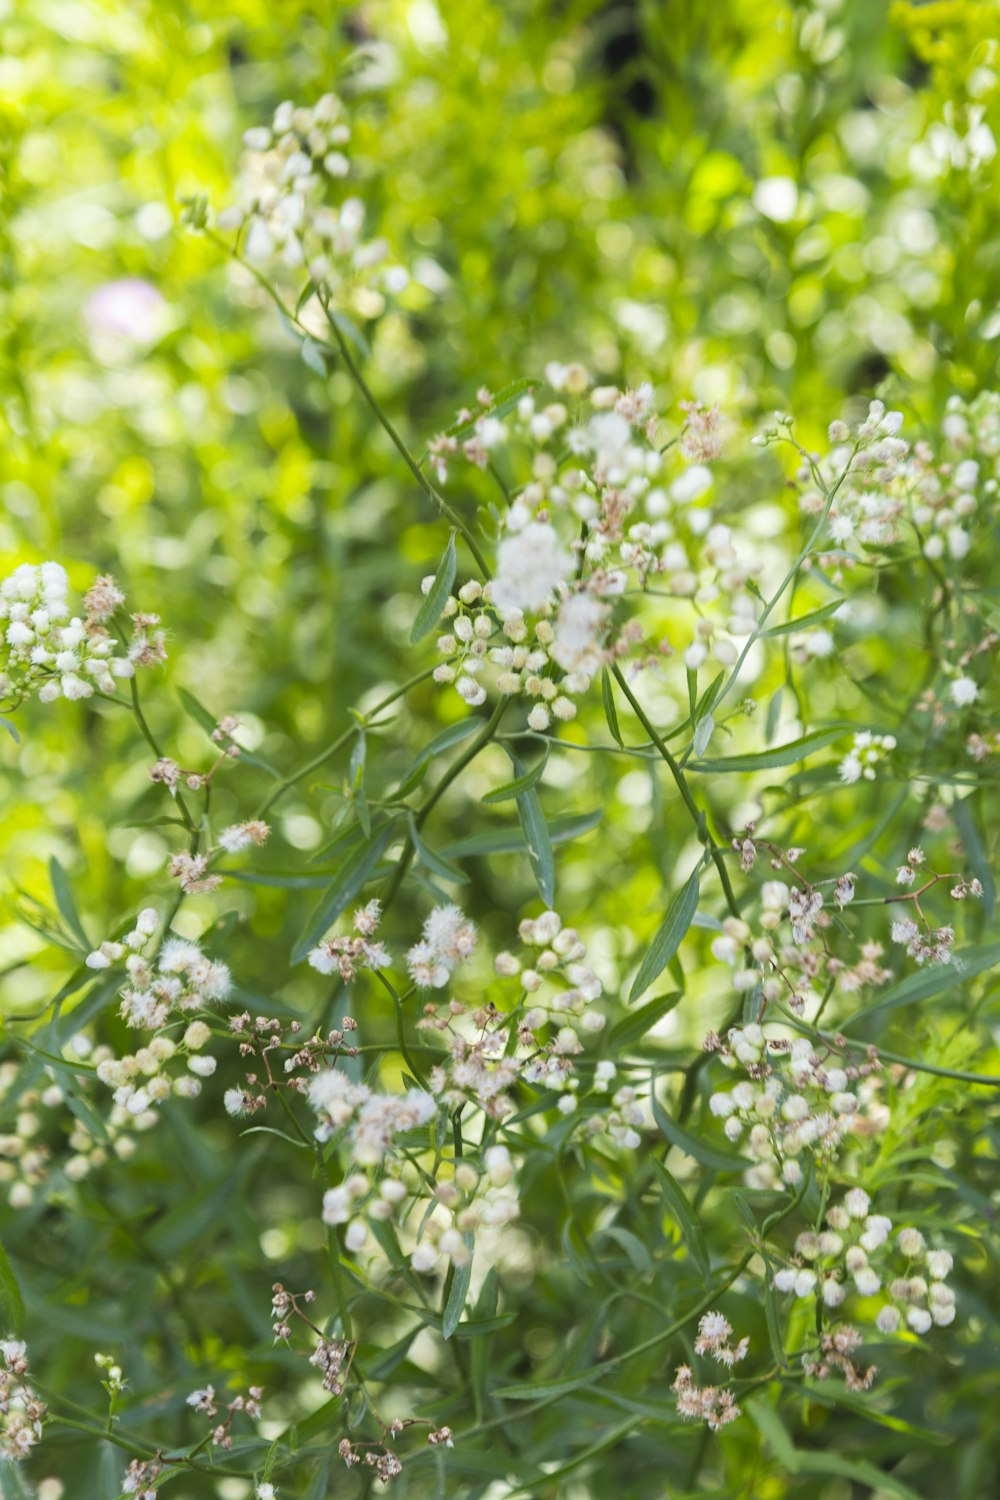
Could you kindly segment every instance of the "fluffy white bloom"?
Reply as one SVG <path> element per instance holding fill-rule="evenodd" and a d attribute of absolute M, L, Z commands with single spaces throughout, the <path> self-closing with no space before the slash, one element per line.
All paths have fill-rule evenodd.
<path fill-rule="evenodd" d="M 603 660 L 600 638 L 607 616 L 607 608 L 589 594 L 574 593 L 562 603 L 555 624 L 555 638 L 550 650 L 551 657 L 565 672 L 579 672 L 591 677 L 599 670 Z"/>
<path fill-rule="evenodd" d="M 976 701 L 979 695 L 979 689 L 974 680 L 966 676 L 960 676 L 951 682 L 949 686 L 949 695 L 956 706 L 961 707 L 969 706 Z"/>
<path fill-rule="evenodd" d="M 498 547 L 497 572 L 492 588 L 494 603 L 502 610 L 514 609 L 539 610 L 549 602 L 556 590 L 568 580 L 572 571 L 572 560 L 551 525 L 543 522 L 530 522 L 523 530 L 505 538 Z"/>

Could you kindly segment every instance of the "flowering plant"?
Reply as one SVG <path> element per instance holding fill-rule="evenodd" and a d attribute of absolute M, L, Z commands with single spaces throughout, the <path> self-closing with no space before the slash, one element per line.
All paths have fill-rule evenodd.
<path fill-rule="evenodd" d="M 24 813 L 11 815 L 16 907 L 6 938 L 0 1153 L 0 1493 L 284 1500 L 392 1492 L 409 1498 L 715 1494 L 839 1498 L 844 1483 L 894 1495 L 987 1493 L 992 1439 L 964 1411 L 995 1334 L 995 820 L 995 546 L 1000 475 L 1000 392 L 957 356 L 924 382 L 917 334 L 885 378 L 788 393 L 796 414 L 660 349 L 653 307 L 618 309 L 616 338 L 596 331 L 601 299 L 581 289 L 585 319 L 448 369 L 448 328 L 472 316 L 471 243 L 407 204 L 418 191 L 401 144 L 449 7 L 413 6 L 388 53 L 362 48 L 338 89 L 256 112 L 221 184 L 206 161 L 170 243 L 223 330 L 186 328 L 129 277 L 94 292 L 85 318 L 110 432 L 140 433 L 149 474 L 121 455 L 96 504 L 122 524 L 64 540 L 60 562 L 21 540 L 0 580 L 0 701 Z M 924 183 L 992 161 L 986 104 L 931 120 L 940 78 L 884 128 Z M 806 185 L 763 174 L 732 198 L 770 234 L 802 220 L 788 263 L 820 252 Z M 851 48 L 817 10 L 779 5 L 819 102 Z M 195 374 L 217 340 L 222 406 L 257 425 L 222 437 Z M 580 180 L 607 182 L 607 151 L 577 122 Z M 187 522 L 147 535 L 132 513 L 159 492 Z M 646 233 L 640 214 L 603 223 L 596 245 Z M 129 384 L 159 380 L 158 419 L 143 421 Z M 879 213 L 916 214 L 903 188 L 883 184 Z M 571 64 L 548 33 L 550 96 Z M 190 456 L 208 498 L 194 506 L 181 471 Z M 959 1431 L 969 1438 L 968 1472 L 944 1452 Z M 961 86 L 993 98 L 985 61 Z M 73 408 L 54 376 L 48 412 Z M 755 128 L 779 135 L 763 101 Z M 913 291 L 913 328 L 932 290 Z"/>

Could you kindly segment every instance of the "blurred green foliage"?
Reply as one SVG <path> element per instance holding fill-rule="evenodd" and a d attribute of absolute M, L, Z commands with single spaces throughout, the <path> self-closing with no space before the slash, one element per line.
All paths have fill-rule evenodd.
<path fill-rule="evenodd" d="M 720 404 L 746 432 L 774 409 L 794 411 L 808 445 L 852 402 L 878 388 L 917 424 L 934 424 L 950 392 L 970 395 L 997 382 L 1000 156 L 999 6 L 992 0 L 929 3 L 615 0 L 376 0 L 356 5 L 248 0 L 10 0 L 0 7 L 0 567 L 58 557 L 82 591 L 96 572 L 114 572 L 133 607 L 161 614 L 172 660 L 143 700 L 153 729 L 185 766 L 207 767 L 212 749 L 176 694 L 186 688 L 215 716 L 238 712 L 259 755 L 288 775 L 433 657 L 408 645 L 419 579 L 435 568 L 448 534 L 339 370 L 326 382 L 304 363 L 262 292 L 207 239 L 177 225 L 185 200 L 229 201 L 241 134 L 285 97 L 308 100 L 333 87 L 350 99 L 365 196 L 381 229 L 422 274 L 372 329 L 368 377 L 418 453 L 476 391 L 575 357 L 609 381 L 653 380 L 665 410 L 687 396 Z M 652 1350 L 611 1397 L 588 1389 L 496 1419 L 484 1442 L 419 1465 L 396 1481 L 399 1496 L 656 1497 L 691 1493 L 772 1500 L 986 1499 L 1000 1483 L 993 1408 L 997 1398 L 996 1109 L 989 1095 L 926 1073 L 901 1090 L 877 1174 L 890 1192 L 924 1184 L 921 1212 L 946 1215 L 951 1190 L 986 1237 L 966 1228 L 961 1353 L 922 1350 L 918 1370 L 887 1348 L 877 1394 L 794 1397 L 781 1411 L 798 1447 L 761 1399 L 722 1442 L 665 1424 L 673 1366 Z M 230 1121 L 175 1103 L 130 1165 L 78 1186 L 72 1214 L 42 1199 L 5 1222 L 3 1237 L 24 1285 L 34 1364 L 50 1391 L 99 1409 L 94 1348 L 115 1354 L 132 1384 L 127 1423 L 189 1444 L 202 1433 L 182 1397 L 210 1375 L 255 1378 L 275 1393 L 277 1423 L 298 1421 L 287 1353 L 270 1349 L 269 1281 L 313 1285 L 324 1248 L 311 1169 L 251 1135 L 232 1156 Z M 21 920 L 53 905 L 49 859 L 66 867 L 91 942 L 147 902 L 175 841 L 130 717 L 94 702 L 23 711 L 20 744 L 2 739 L 4 865 L 0 973 L 7 1016 L 41 1013 L 74 964 Z M 559 898 L 610 975 L 629 975 L 693 844 L 672 792 L 646 762 L 554 755 L 540 788 L 550 818 L 604 810 L 599 828 L 559 850 Z M 591 1167 L 551 1151 L 525 1186 L 525 1221 L 572 1201 L 559 1228 L 564 1259 L 504 1294 L 531 1316 L 498 1331 L 488 1354 L 509 1384 L 543 1376 L 572 1330 L 575 1369 L 605 1354 L 607 1307 L 621 1283 L 647 1280 L 653 1306 L 674 1294 L 626 1240 L 608 1242 L 601 1208 L 610 1197 L 639 1243 L 660 1236 L 644 1159 L 637 1180 L 590 1181 Z M 248 1007 L 331 1022 L 344 1008 L 287 961 L 313 893 L 228 883 L 211 908 Z M 787 821 L 802 845 L 821 835 L 831 872 L 852 854 L 881 879 L 919 830 L 933 786 L 827 791 Z M 899 705 L 920 679 L 913 647 L 922 601 L 887 579 L 878 635 L 861 636 L 818 692 L 826 718 L 849 718 L 864 694 Z M 998 1072 L 988 975 L 975 1029 L 955 1007 L 890 1020 L 885 1046 L 956 1069 Z M 342 756 L 297 784 L 281 804 L 267 865 L 306 872 L 346 804 L 348 765 Z M 427 682 L 396 705 L 390 733 L 369 735 L 369 790 L 386 791 L 462 706 Z M 526 857 L 468 858 L 467 908 L 496 949 L 536 899 Z M 124 1456 L 67 1431 L 47 1439 L 31 1470 L 63 1480 L 66 1497 L 113 1500 Z M 100 336 L 86 314 L 93 293 L 120 278 L 143 278 L 163 296 L 163 326 L 144 344 Z M 435 848 L 514 821 L 511 806 L 469 811 L 510 769 L 493 746 L 435 812 Z M 676 1063 L 724 1009 L 720 980 L 696 964 L 662 1056 Z M 277 1485 L 280 1498 L 370 1493 L 370 1479 L 310 1461 Z M 732 504 L 770 497 L 781 521 L 783 474 L 770 454 L 731 469 Z M 245 765 L 220 785 L 212 811 L 224 824 L 269 793 L 267 773 Z M 399 1311 L 372 1298 L 361 1354 L 371 1366 L 402 1332 Z M 440 1359 L 398 1359 L 429 1411 L 451 1399 Z M 187 1473 L 168 1486 L 176 1500 L 247 1495 L 244 1481 Z M 395 1016 L 374 990 L 356 1002 L 369 1037 L 392 1047 Z M 690 1177 L 708 1231 L 740 1241 L 740 1226 Z M 425 905 L 418 884 L 405 890 L 392 920 L 399 943 Z M 990 861 L 999 806 L 988 787 L 973 808 Z M 605 736 L 595 694 L 567 740 Z M 458 1353 L 481 1422 L 481 1353 Z M 634 1344 L 651 1311 L 617 1312 L 616 1338 Z M 745 1324 L 766 1348 L 765 1309 L 746 1295 Z M 722 810 L 737 825 L 746 789 L 723 787 Z M 970 913 L 966 942 L 988 941 L 989 918 Z M 575 1300 L 600 1256 L 593 1306 Z M 898 791 L 904 836 L 885 832 Z M 25 1494 L 9 1468 L 0 1468 L 4 1495 Z"/>

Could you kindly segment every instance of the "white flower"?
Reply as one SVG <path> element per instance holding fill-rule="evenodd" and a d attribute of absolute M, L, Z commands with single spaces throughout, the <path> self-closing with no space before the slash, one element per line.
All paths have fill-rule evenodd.
<path fill-rule="evenodd" d="M 960 676 L 950 683 L 949 694 L 956 706 L 961 707 L 969 706 L 976 701 L 979 695 L 979 689 L 976 683 L 970 678 L 966 676 Z"/>
<path fill-rule="evenodd" d="M 571 575 L 572 561 L 551 525 L 543 522 L 530 522 L 523 530 L 504 539 L 498 547 L 497 574 L 492 584 L 493 601 L 503 611 L 515 608 L 538 610 L 548 603 L 555 592 Z"/>
<path fill-rule="evenodd" d="M 551 657 L 565 672 L 580 672 L 592 678 L 601 666 L 604 657 L 599 642 L 607 615 L 607 608 L 587 593 L 574 593 L 561 604 L 555 624 L 555 638 L 550 650 Z"/>

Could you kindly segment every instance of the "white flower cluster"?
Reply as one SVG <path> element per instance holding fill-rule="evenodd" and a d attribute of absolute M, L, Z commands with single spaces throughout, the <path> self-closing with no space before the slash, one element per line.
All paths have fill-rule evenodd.
<path fill-rule="evenodd" d="M 804 1232 L 796 1238 L 796 1263 L 775 1273 L 773 1280 L 776 1290 L 809 1299 L 818 1294 L 827 1308 L 837 1309 L 852 1295 L 862 1299 L 879 1299 L 879 1307 L 872 1320 L 881 1333 L 891 1334 L 904 1325 L 918 1335 L 927 1333 L 933 1325 L 947 1326 L 955 1320 L 955 1294 L 945 1281 L 953 1266 L 953 1256 L 946 1250 L 929 1248 L 918 1229 L 907 1226 L 893 1233 L 893 1221 L 887 1216 L 871 1212 L 871 1198 L 862 1188 L 853 1188 L 825 1214 L 825 1230 Z"/>
<path fill-rule="evenodd" d="M 518 1081 L 559 1093 L 559 1109 L 566 1114 L 574 1112 L 579 1084 L 573 1060 L 583 1049 L 581 1034 L 601 1030 L 605 1017 L 590 1007 L 603 990 L 594 972 L 582 963 L 587 949 L 574 928 L 564 928 L 557 912 L 549 911 L 520 923 L 519 936 L 531 951 L 529 967 L 511 952 L 500 952 L 494 963 L 500 978 L 518 979 L 522 994 L 521 1006 L 504 1013 L 490 1001 L 469 1010 L 455 998 L 443 1006 L 428 1005 L 417 1027 L 446 1039 L 448 1057 L 430 1071 L 430 1087 L 442 1105 L 453 1108 L 472 1103 L 492 1119 L 502 1119 L 515 1108 L 510 1091 Z M 596 1129 L 611 1128 L 623 1134 L 631 1129 L 617 1110 L 613 1117 L 601 1113 Z M 616 1102 L 631 1112 L 634 1098 L 629 1094 Z"/>
<path fill-rule="evenodd" d="M 160 919 L 154 908 L 146 908 L 138 914 L 135 928 L 120 941 L 106 941 L 85 960 L 89 969 L 104 970 L 124 960 L 130 983 L 121 993 L 121 1015 L 129 1026 L 158 1030 L 165 1025 L 173 1012 L 189 1013 L 226 1000 L 231 992 L 231 976 L 226 964 L 206 958 L 197 944 L 181 938 L 167 937 L 153 960 L 142 954 L 157 928 Z"/>
<path fill-rule="evenodd" d="M 376 1093 L 365 1084 L 353 1082 L 344 1071 L 333 1067 L 317 1073 L 310 1079 L 306 1091 L 309 1102 L 319 1119 L 315 1132 L 317 1140 L 325 1142 L 341 1131 L 347 1131 L 351 1161 L 357 1166 L 366 1168 L 379 1166 L 397 1134 L 418 1128 L 436 1117 L 439 1108 L 432 1095 L 421 1089 L 413 1088 L 402 1094 Z"/>
<path fill-rule="evenodd" d="M 338 974 L 344 983 L 352 983 L 359 970 L 366 968 L 378 970 L 387 967 L 391 962 L 391 956 L 382 941 L 372 942 L 381 918 L 381 904 L 376 898 L 355 912 L 353 922 L 356 936 L 325 937 L 308 955 L 309 965 L 323 975 Z"/>
<path fill-rule="evenodd" d="M 314 287 L 325 296 L 351 291 L 356 305 L 358 291 L 365 293 L 360 310 L 370 316 L 380 310 L 372 301 L 384 292 L 399 293 L 410 280 L 404 267 L 388 262 L 388 247 L 384 239 L 363 240 L 365 205 L 360 197 L 342 194 L 342 185 L 351 168 L 346 152 L 351 133 L 342 102 L 335 94 L 327 93 L 310 109 L 285 101 L 276 110 L 270 127 L 254 127 L 245 133 L 239 185 L 239 204 L 219 214 L 219 228 L 245 232 L 244 252 L 248 260 L 258 264 L 276 263 L 294 272 L 304 267 Z"/>
<path fill-rule="evenodd" d="M 731 1029 L 718 1049 L 727 1068 L 742 1069 L 749 1075 L 732 1089 L 713 1093 L 708 1101 L 712 1114 L 723 1120 L 726 1139 L 744 1144 L 755 1164 L 746 1174 L 749 1185 L 762 1188 L 799 1185 L 803 1179 L 802 1155 L 827 1163 L 835 1161 L 847 1136 L 868 1137 L 885 1128 L 890 1114 L 878 1098 L 874 1065 L 843 1062 L 828 1048 L 822 1055 L 808 1038 L 769 1039 L 757 1023 Z"/>
<path fill-rule="evenodd" d="M 477 934 L 475 926 L 456 905 L 443 905 L 434 908 L 423 924 L 422 940 L 410 948 L 407 954 L 407 963 L 411 981 L 420 989 L 445 987 L 455 967 L 471 958 L 476 946 Z"/>
<path fill-rule="evenodd" d="M 511 409 L 481 390 L 479 415 L 463 410 L 455 427 L 430 443 L 431 460 L 441 481 L 447 478 L 450 457 L 460 455 L 479 468 L 512 469 L 504 534 L 498 546 L 496 577 L 489 583 L 467 582 L 446 604 L 447 629 L 438 644 L 446 660 L 434 673 L 438 681 L 452 683 L 467 703 L 483 703 L 488 693 L 480 678 L 488 665 L 494 666 L 496 691 L 534 699 L 528 723 L 539 731 L 576 713 L 572 698 L 586 691 L 600 666 L 633 648 L 644 634 L 638 618 L 615 624 L 612 605 L 630 590 L 643 591 L 651 579 L 662 580 L 656 591 L 671 600 L 670 617 L 683 621 L 681 647 L 686 668 L 695 672 L 710 656 L 730 667 L 738 658 L 737 640 L 752 634 L 759 608 L 751 587 L 763 570 L 751 547 L 700 503 L 714 482 L 707 464 L 721 452 L 718 414 L 689 405 L 678 443 L 659 445 L 651 386 L 624 391 L 608 386 L 593 387 L 583 366 L 549 365 L 545 373 L 555 401 L 524 394 Z"/>
<path fill-rule="evenodd" d="M 468 1157 L 455 1162 L 450 1177 L 440 1172 L 431 1190 L 423 1177 L 399 1167 L 396 1175 L 386 1175 L 376 1183 L 356 1172 L 324 1195 L 323 1218 L 327 1224 L 346 1225 L 345 1244 L 355 1253 L 370 1248 L 369 1221 L 393 1221 L 396 1235 L 406 1246 L 412 1268 L 421 1273 L 435 1273 L 449 1266 L 462 1267 L 469 1262 L 476 1233 L 496 1234 L 520 1215 L 512 1161 L 506 1146 L 494 1145 L 483 1150 L 481 1166 Z"/>
<path fill-rule="evenodd" d="M 179 1043 L 163 1033 L 170 1023 L 228 1000 L 232 988 L 229 967 L 204 955 L 197 944 L 178 937 L 167 937 L 153 957 L 143 954 L 160 921 L 154 908 L 140 911 L 135 928 L 120 941 L 107 940 L 85 960 L 90 968 L 102 971 L 123 961 L 129 982 L 120 992 L 120 1014 L 129 1026 L 161 1033 L 134 1054 L 121 1057 L 106 1054 L 96 1059 L 98 1079 L 113 1089 L 116 1106 L 141 1119 L 154 1106 L 172 1095 L 195 1097 L 201 1092 L 201 1080 L 215 1073 L 216 1058 L 200 1055 L 211 1034 L 209 1026 L 201 1019 L 189 1022 Z M 175 1057 L 186 1059 L 188 1072 L 171 1075 L 164 1068 Z"/>
<path fill-rule="evenodd" d="M 730 917 L 723 920 L 721 933 L 710 943 L 713 956 L 733 967 L 732 987 L 741 995 L 759 988 L 763 1004 L 782 1002 L 799 1015 L 819 1000 L 817 981 L 824 974 L 846 993 L 855 993 L 863 987 L 883 985 L 892 974 L 880 965 L 883 949 L 877 941 L 862 944 L 859 955 L 852 964 L 830 952 L 825 940 L 831 919 L 824 906 L 823 891 L 808 885 L 791 886 L 784 881 L 768 880 L 760 888 L 761 911 L 756 923 L 763 931 L 755 932 L 745 920 Z M 841 908 L 854 898 L 854 877 L 848 874 L 834 881 L 834 899 Z M 781 929 L 786 922 L 790 925 L 792 942 L 783 941 Z M 750 965 L 740 967 L 747 956 Z"/>
<path fill-rule="evenodd" d="M 74 1187 L 113 1158 L 128 1160 L 136 1150 L 135 1133 L 153 1127 L 158 1117 L 151 1107 L 138 1116 L 116 1103 L 98 1133 L 90 1131 L 83 1116 L 68 1107 L 64 1083 L 58 1082 L 50 1069 L 50 1080 L 43 1087 L 21 1090 L 19 1069 L 13 1061 L 0 1064 L 0 1105 L 7 1115 L 6 1128 L 0 1135 L 0 1186 L 12 1210 L 28 1209 L 42 1193 L 64 1203 Z M 82 1030 L 69 1039 L 61 1050 L 65 1063 L 77 1072 L 73 1082 L 73 1094 L 92 1103 L 92 1083 L 100 1066 L 115 1062 L 113 1051 L 106 1045 L 95 1046 L 91 1038 Z M 195 1032 L 193 1040 L 202 1046 L 208 1035 L 206 1027 L 203 1039 Z M 168 1041 L 163 1053 L 173 1055 L 172 1044 Z M 141 1062 L 150 1062 L 142 1053 Z"/>
<path fill-rule="evenodd" d="M 47 1408 L 28 1386 L 29 1368 L 26 1345 L 19 1340 L 3 1339 L 0 1343 L 0 1354 L 3 1358 L 3 1366 L 0 1370 L 0 1460 L 17 1461 L 25 1458 L 42 1437 L 42 1420 Z M 21 1486 L 14 1480 L 17 1489 Z"/>
<path fill-rule="evenodd" d="M 705 1422 L 711 1431 L 717 1432 L 743 1414 L 730 1389 L 710 1386 L 700 1387 L 696 1385 L 691 1368 L 685 1365 L 677 1368 L 671 1390 L 675 1393 L 678 1413 L 686 1418 Z"/>
<path fill-rule="evenodd" d="M 872 401 L 867 419 L 853 431 L 841 420 L 830 425 L 831 452 L 819 463 L 819 474 L 828 488 L 840 481 L 829 517 L 829 531 L 834 542 L 847 549 L 855 542 L 868 547 L 885 547 L 898 539 L 903 522 L 913 524 L 924 555 L 931 560 L 964 561 L 974 542 L 973 528 L 984 499 L 992 502 L 997 492 L 1000 451 L 1000 395 L 987 391 L 968 404 L 959 396 L 950 397 L 942 427 L 943 451 L 937 454 L 925 439 L 911 446 L 898 436 L 903 420 L 900 412 L 886 412 L 882 402 Z M 800 501 L 807 514 L 820 514 L 825 504 L 821 488 L 809 486 L 810 470 L 804 467 L 802 477 L 807 483 Z"/>
<path fill-rule="evenodd" d="M 137 628 L 130 645 L 122 652 L 119 641 L 106 630 L 105 623 L 125 599 L 111 579 L 99 578 L 85 600 L 84 616 L 71 615 L 68 599 L 69 580 L 65 569 L 58 563 L 48 561 L 39 565 L 23 564 L 0 582 L 0 622 L 4 622 L 0 656 L 0 704 L 13 707 L 35 691 L 43 703 L 62 697 L 72 700 L 90 698 L 95 692 L 113 694 L 117 680 L 133 677 L 137 666 L 164 659 L 162 634 L 148 634 L 155 617 L 133 616 Z"/>
<path fill-rule="evenodd" d="M 846 784 L 853 784 L 863 779 L 873 782 L 876 778 L 876 768 L 885 756 L 896 748 L 896 738 L 891 735 L 879 735 L 866 731 L 855 733 L 850 751 L 839 763 L 840 780 Z"/>

